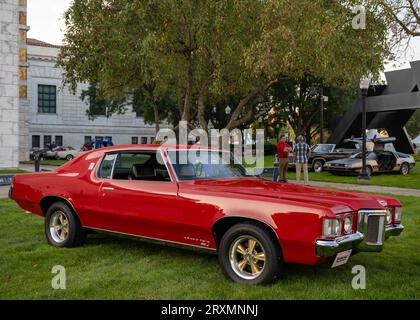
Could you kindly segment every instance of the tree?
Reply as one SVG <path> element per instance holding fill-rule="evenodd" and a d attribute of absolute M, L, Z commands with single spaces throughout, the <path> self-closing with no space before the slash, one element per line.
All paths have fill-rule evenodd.
<path fill-rule="evenodd" d="M 283 119 L 283 123 L 287 121 L 290 125 L 294 132 L 295 136 L 304 135 L 307 141 L 311 141 L 320 131 L 320 99 L 321 99 L 319 87 L 323 84 L 319 84 L 316 79 L 310 79 L 307 78 L 299 80 L 289 80 L 275 86 L 270 90 L 270 96 L 272 97 L 273 107 L 271 115 L 272 119 Z M 357 91 L 348 89 L 329 87 L 323 87 L 324 95 L 329 96 L 329 101 L 324 106 L 326 109 L 324 115 L 324 129 L 326 129 L 328 122 L 335 117 L 343 115 L 344 111 L 355 97 Z"/>
<path fill-rule="evenodd" d="M 290 79 L 316 78 L 329 85 L 351 87 L 367 72 L 377 73 L 382 67 L 382 61 L 388 54 L 386 21 L 375 12 L 376 7 L 370 2 L 366 4 L 367 30 L 354 30 L 350 24 L 354 16 L 351 9 L 358 1 L 294 0 L 268 0 L 264 1 L 246 0 L 167 0 L 155 1 L 133 0 L 74 0 L 65 16 L 66 31 L 58 62 L 65 72 L 64 82 L 74 89 L 78 82 L 98 82 L 102 94 L 109 97 L 122 97 L 132 93 L 140 88 L 147 96 L 154 113 L 154 120 L 157 124 L 161 121 L 158 103 L 169 91 L 177 107 L 178 117 L 191 125 L 196 122 L 206 131 L 208 122 L 213 116 L 212 109 L 216 106 L 219 115 L 225 109 L 224 103 L 232 97 L 237 97 L 236 103 L 231 105 L 232 111 L 224 123 L 227 129 L 249 125 L 259 117 L 267 114 L 271 107 L 267 93 L 271 87 Z"/>
<path fill-rule="evenodd" d="M 420 135 L 420 110 L 416 110 L 411 118 L 406 125 L 406 128 L 408 132 L 413 139 Z"/>
<path fill-rule="evenodd" d="M 420 36 L 420 4 L 418 0 L 382 0 L 382 7 L 386 14 L 394 20 L 394 26 L 393 30 L 395 35 L 399 34 L 399 38 L 404 33 L 409 36 L 414 37 Z"/>

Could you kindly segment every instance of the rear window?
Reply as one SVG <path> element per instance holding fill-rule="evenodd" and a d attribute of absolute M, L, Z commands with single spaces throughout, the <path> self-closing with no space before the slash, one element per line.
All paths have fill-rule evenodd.
<path fill-rule="evenodd" d="M 113 165 L 117 156 L 117 154 L 107 154 L 104 158 L 99 169 L 98 173 L 98 177 L 101 178 L 107 179 L 111 179 Z"/>

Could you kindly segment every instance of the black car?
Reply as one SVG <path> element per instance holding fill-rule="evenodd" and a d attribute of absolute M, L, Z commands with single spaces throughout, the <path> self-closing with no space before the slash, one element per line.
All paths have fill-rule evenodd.
<path fill-rule="evenodd" d="M 356 153 L 360 152 L 362 146 L 357 142 L 349 141 L 338 147 L 334 144 L 317 144 L 311 147 L 311 154 L 308 161 L 309 168 L 316 172 L 322 172 L 327 161 L 336 160 L 340 159 L 347 158 Z M 294 167 L 295 165 L 294 155 L 291 153 L 289 156 L 289 167 Z"/>
<path fill-rule="evenodd" d="M 48 159 L 48 157 L 47 153 L 48 149 L 44 148 L 31 148 L 30 151 L 30 155 L 29 153 L 30 160 L 34 160 L 35 155 L 34 157 L 35 152 L 39 152 L 40 156 L 40 160 Z"/>

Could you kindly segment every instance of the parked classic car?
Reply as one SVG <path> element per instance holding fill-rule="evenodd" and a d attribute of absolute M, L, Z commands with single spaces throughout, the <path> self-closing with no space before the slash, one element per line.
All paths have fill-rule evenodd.
<path fill-rule="evenodd" d="M 360 151 L 360 146 L 359 142 L 354 143 L 352 142 L 346 142 L 343 146 L 339 147 L 335 144 L 318 144 L 314 145 L 311 149 L 311 154 L 308 160 L 308 164 L 309 168 L 316 172 L 322 172 L 327 161 L 341 159 L 346 158 L 355 153 Z M 295 165 L 294 155 L 291 153 L 289 156 L 289 167 L 293 168 Z"/>
<path fill-rule="evenodd" d="M 60 149 L 52 151 L 53 152 L 52 157 L 58 160 L 60 159 L 71 160 L 79 155 L 83 153 L 83 151 L 74 149 L 73 147 L 60 147 Z"/>
<path fill-rule="evenodd" d="M 367 168 L 366 169 L 369 176 L 375 173 L 385 173 L 398 172 L 404 175 L 408 174 L 411 169 L 415 166 L 415 159 L 410 155 L 390 150 L 385 150 L 385 145 L 396 140 L 396 139 L 392 137 L 390 138 L 379 138 L 371 141 L 374 143 L 373 151 L 367 152 L 366 159 Z M 359 174 L 362 168 L 362 153 L 360 152 L 348 158 L 326 162 L 325 169 L 333 174 Z"/>
<path fill-rule="evenodd" d="M 285 263 L 313 265 L 334 260 L 333 267 L 345 263 L 351 254 L 360 251 L 381 251 L 386 238 L 399 235 L 403 229 L 401 222 L 402 207 L 400 202 L 390 197 L 309 187 L 297 184 L 273 182 L 246 175 L 243 167 L 229 160 L 229 154 L 222 151 L 191 146 L 127 145 L 97 149 L 89 151 L 51 172 L 15 175 L 9 195 L 23 209 L 45 218 L 45 232 L 48 243 L 57 247 L 74 247 L 84 243 L 88 231 L 93 230 L 198 248 L 218 254 L 220 265 L 227 276 L 237 282 L 257 284 L 269 283 L 283 273 Z M 189 158 L 191 153 L 197 157 Z"/>
<path fill-rule="evenodd" d="M 30 151 L 29 156 L 30 160 L 34 160 L 35 158 L 35 153 L 38 153 L 39 155 L 40 160 L 47 159 L 48 159 L 48 149 L 44 148 L 40 148 L 34 147 L 35 148 L 31 148 Z"/>

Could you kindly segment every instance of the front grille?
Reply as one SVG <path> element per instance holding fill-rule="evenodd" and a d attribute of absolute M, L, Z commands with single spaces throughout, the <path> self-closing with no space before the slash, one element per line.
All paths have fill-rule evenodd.
<path fill-rule="evenodd" d="M 360 222 L 362 222 L 359 226 L 359 231 L 364 232 L 365 240 L 366 244 L 371 245 L 379 245 L 383 243 L 384 230 L 385 226 L 386 216 L 386 211 L 378 210 L 373 210 L 371 211 L 367 210 L 365 211 L 359 212 L 361 220 Z"/>

